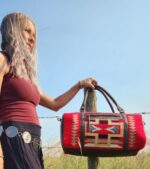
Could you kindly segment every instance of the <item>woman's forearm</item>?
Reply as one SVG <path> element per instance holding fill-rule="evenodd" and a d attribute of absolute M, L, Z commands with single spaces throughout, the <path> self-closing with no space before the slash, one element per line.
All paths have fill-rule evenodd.
<path fill-rule="evenodd" d="M 40 105 L 41 105 L 47 108 L 51 109 L 55 111 L 57 111 L 68 103 L 77 93 L 80 89 L 81 88 L 80 83 L 78 83 L 76 84 L 66 92 L 59 96 L 54 99 L 47 95 L 48 94 L 42 93 L 41 92 L 41 96 Z"/>
<path fill-rule="evenodd" d="M 55 102 L 58 107 L 58 109 L 59 109 L 64 106 L 69 102 L 73 99 L 71 98 L 75 98 L 73 97 L 77 94 L 81 87 L 79 82 L 77 83 L 71 88 L 66 92 L 56 98 L 55 97 Z"/>
<path fill-rule="evenodd" d="M 94 86 L 97 85 L 97 81 L 95 79 L 91 78 L 87 78 L 87 79 L 80 81 L 77 83 L 67 91 L 61 95 L 57 97 L 54 99 L 47 95 L 48 94 L 42 93 L 41 92 L 40 105 L 41 105 L 47 108 L 51 109 L 55 111 L 57 111 L 64 106 L 70 101 L 72 100 L 72 99 L 77 93 L 81 88 L 85 88 L 85 87 L 89 88 L 94 89 Z"/>

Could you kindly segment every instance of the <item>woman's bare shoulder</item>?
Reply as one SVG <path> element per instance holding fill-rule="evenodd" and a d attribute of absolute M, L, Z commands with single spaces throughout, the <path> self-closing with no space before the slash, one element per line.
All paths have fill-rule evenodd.
<path fill-rule="evenodd" d="M 1 52 L 0 53 L 0 75 L 1 73 L 6 74 L 8 71 L 9 67 L 6 56 Z"/>

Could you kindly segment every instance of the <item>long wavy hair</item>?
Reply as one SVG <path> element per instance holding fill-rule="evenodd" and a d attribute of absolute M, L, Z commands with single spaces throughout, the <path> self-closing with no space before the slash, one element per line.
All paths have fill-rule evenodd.
<path fill-rule="evenodd" d="M 2 50 L 6 52 L 10 66 L 10 73 L 12 73 L 14 77 L 15 76 L 20 78 L 24 78 L 26 80 L 30 80 L 35 86 L 39 86 L 37 85 L 36 74 L 37 70 L 36 69 L 36 63 L 37 59 L 36 54 L 37 56 L 36 49 L 36 42 L 35 44 L 32 51 L 31 52 L 25 43 L 25 42 L 22 35 L 22 32 L 26 25 L 27 21 L 31 21 L 33 24 L 35 28 L 35 32 L 36 30 L 36 28 L 34 22 L 28 17 L 21 13 L 13 13 L 6 15 L 2 21 L 0 29 L 1 29 L 2 41 L 1 46 Z"/>

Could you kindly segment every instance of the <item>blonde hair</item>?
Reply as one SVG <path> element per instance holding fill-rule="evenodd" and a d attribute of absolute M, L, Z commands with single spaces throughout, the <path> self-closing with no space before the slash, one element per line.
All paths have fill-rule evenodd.
<path fill-rule="evenodd" d="M 36 73 L 36 43 L 34 46 L 32 51 L 29 51 L 29 50 L 26 45 L 22 36 L 22 31 L 24 28 L 27 21 L 31 21 L 33 24 L 35 28 L 35 32 L 36 30 L 36 28 L 34 22 L 28 17 L 21 13 L 13 13 L 6 15 L 2 21 L 1 26 L 2 41 L 1 46 L 2 50 L 6 52 L 9 58 L 8 58 L 10 66 L 10 71 L 13 75 L 14 76 L 21 78 L 24 78 L 25 80 L 29 80 L 36 86 L 37 86 Z"/>

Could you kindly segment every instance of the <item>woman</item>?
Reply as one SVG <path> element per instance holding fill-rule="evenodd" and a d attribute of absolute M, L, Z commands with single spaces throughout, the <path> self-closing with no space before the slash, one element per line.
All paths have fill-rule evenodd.
<path fill-rule="evenodd" d="M 21 13 L 11 13 L 4 17 L 1 24 L 2 43 L 1 44 L 2 51 L 0 53 L 0 118 L 1 124 L 0 128 L 1 144 L 3 153 L 1 157 L 3 156 L 4 162 L 4 169 L 42 169 L 44 168 L 41 149 L 40 144 L 40 134 L 41 130 L 38 119 L 36 111 L 36 106 L 39 104 L 47 108 L 52 110 L 57 111 L 68 103 L 76 94 L 81 88 L 85 87 L 93 89 L 96 84 L 97 86 L 97 82 L 94 78 L 89 78 L 82 80 L 77 83 L 65 93 L 56 98 L 53 98 L 42 92 L 39 88 L 36 79 L 36 29 L 35 25 L 32 20 L 28 17 Z"/>

